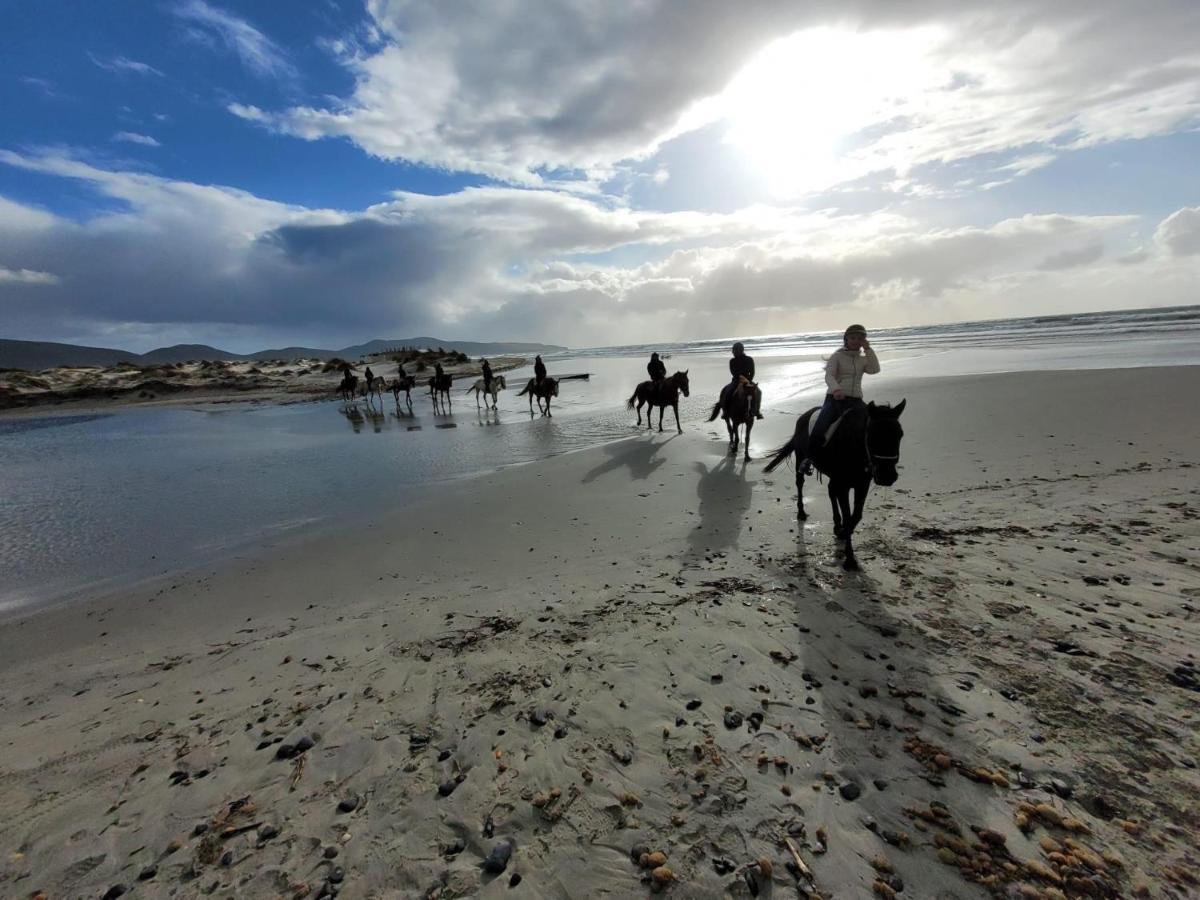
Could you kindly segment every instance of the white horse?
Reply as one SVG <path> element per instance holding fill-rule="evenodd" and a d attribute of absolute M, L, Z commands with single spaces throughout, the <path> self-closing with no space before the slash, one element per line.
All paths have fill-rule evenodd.
<path fill-rule="evenodd" d="M 373 404 L 375 398 L 377 397 L 382 407 L 385 385 L 385 379 L 377 375 L 370 384 L 364 380 L 360 384 L 361 395 L 369 404 Z"/>
<path fill-rule="evenodd" d="M 506 381 L 503 375 L 493 376 L 490 389 L 486 388 L 484 380 L 481 378 L 476 381 L 472 387 L 467 389 L 466 394 L 475 391 L 478 409 L 480 397 L 484 397 L 484 408 L 488 407 L 486 398 L 489 394 L 492 399 L 492 407 L 496 408 L 498 393 L 507 388 Z"/>

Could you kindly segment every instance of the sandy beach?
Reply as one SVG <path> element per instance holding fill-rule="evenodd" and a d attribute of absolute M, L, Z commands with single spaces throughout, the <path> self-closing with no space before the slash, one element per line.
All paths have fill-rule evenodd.
<path fill-rule="evenodd" d="M 0 415 L 11 416 L 44 413 L 46 406 L 77 412 L 120 407 L 241 403 L 274 404 L 326 400 L 336 397 L 341 379 L 340 360 L 303 359 L 256 361 L 192 361 L 174 364 L 140 365 L 125 363 L 109 366 L 62 366 L 35 372 L 0 368 Z M 419 366 L 410 361 L 407 368 L 421 386 L 412 390 L 415 395 L 426 391 L 433 361 L 440 359 L 446 372 L 466 386 L 481 373 L 479 360 L 460 361 L 450 356 L 440 357 L 430 351 L 427 365 Z M 352 364 L 360 382 L 370 365 L 389 387 L 397 376 L 395 362 L 385 357 Z M 499 355 L 490 361 L 497 374 L 526 365 L 525 357 Z"/>
<path fill-rule="evenodd" d="M 647 435 L 418 491 L 402 508 L 171 577 L 0 623 L 0 888 L 3 897 L 264 897 L 640 897 L 657 890 L 674 897 L 1196 897 L 1200 892 L 1199 670 L 1200 431 L 1194 409 L 1200 367 L 1007 374 L 881 381 L 871 396 L 908 400 L 899 484 L 874 493 L 856 541 L 862 572 L 844 573 L 835 554 L 823 484 L 808 481 L 809 521 L 798 528 L 791 469 L 763 475 L 761 458 L 789 435 L 794 420 L 773 414 L 755 430 L 750 465 L 726 458 L 723 428 L 685 420 L 683 436 Z"/>

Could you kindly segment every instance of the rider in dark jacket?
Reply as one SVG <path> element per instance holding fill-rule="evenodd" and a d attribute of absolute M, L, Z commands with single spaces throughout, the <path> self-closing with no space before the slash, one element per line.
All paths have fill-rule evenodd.
<path fill-rule="evenodd" d="M 534 373 L 535 383 L 540 384 L 542 380 L 547 377 L 547 371 L 540 355 L 535 356 Z"/>
<path fill-rule="evenodd" d="M 743 344 L 739 341 L 732 346 L 732 357 L 729 362 L 729 367 L 731 375 L 731 383 L 722 391 L 722 397 L 736 386 L 740 378 L 744 376 L 749 382 L 754 383 L 755 365 L 753 358 L 745 353 Z M 761 390 L 755 384 L 753 400 L 753 410 L 757 419 L 763 419 L 760 409 L 761 405 Z"/>
<path fill-rule="evenodd" d="M 365 371 L 364 375 L 366 382 L 368 391 L 372 390 L 375 377 L 372 372 L 371 368 L 368 366 Z"/>
<path fill-rule="evenodd" d="M 491 367 L 487 359 L 483 358 L 481 362 L 481 372 L 484 383 L 485 389 L 486 390 L 490 391 L 493 375 Z"/>
<path fill-rule="evenodd" d="M 657 383 L 666 378 L 666 366 L 660 358 L 658 352 L 653 352 L 650 360 L 647 365 L 647 370 L 651 380 Z"/>
<path fill-rule="evenodd" d="M 444 371 L 441 363 L 437 362 L 435 365 L 435 376 L 439 383 L 444 377 Z"/>

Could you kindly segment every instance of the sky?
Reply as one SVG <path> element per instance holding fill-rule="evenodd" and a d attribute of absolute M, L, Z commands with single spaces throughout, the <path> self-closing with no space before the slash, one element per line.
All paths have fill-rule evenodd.
<path fill-rule="evenodd" d="M 580 0 L 310 0 L 306 3 L 226 0 L 46 0 L 0 3 L 0 336 L 146 350 L 173 343 L 207 343 L 240 352 L 290 345 L 329 347 L 422 334 L 461 340 L 537 340 L 577 347 L 840 329 L 853 320 L 873 327 L 1195 303 L 1200 261 L 1200 5 L 1192 0 L 1011 0 L 1005 1 L 642 0 L 635 4 Z"/>

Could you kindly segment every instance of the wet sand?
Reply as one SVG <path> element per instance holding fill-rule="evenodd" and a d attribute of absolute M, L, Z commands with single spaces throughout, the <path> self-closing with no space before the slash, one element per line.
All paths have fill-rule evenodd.
<path fill-rule="evenodd" d="M 95 897 L 120 884 L 137 896 L 642 897 L 656 886 L 641 852 L 670 896 L 758 896 L 910 897 L 1195 896 L 1200 887 L 1197 646 L 1198 428 L 1193 404 L 1200 368 L 880 380 L 876 397 L 909 397 L 900 483 L 874 494 L 856 544 L 863 572 L 843 573 L 831 538 L 823 486 L 809 481 L 807 527 L 797 528 L 791 472 L 728 460 L 716 427 L 687 421 L 683 437 L 645 436 L 425 491 L 410 505 L 315 539 L 0 625 L 0 894 Z M 785 440 L 792 422 L 776 415 L 755 429 L 756 455 Z M 479 865 L 502 842 L 513 850 L 499 875 Z M 789 838 L 812 877 L 793 873 Z"/>

